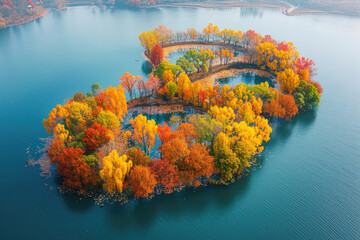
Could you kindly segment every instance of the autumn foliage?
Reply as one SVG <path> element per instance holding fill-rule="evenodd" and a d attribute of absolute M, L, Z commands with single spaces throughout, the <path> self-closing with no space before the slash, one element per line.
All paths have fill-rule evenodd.
<path fill-rule="evenodd" d="M 151 31 L 142 33 L 139 38 L 155 68 L 147 80 L 126 72 L 119 78 L 120 85 L 114 87 L 110 86 L 103 90 L 99 84 L 93 84 L 92 91 L 84 95 L 79 91 L 63 105 L 58 105 L 49 112 L 49 118 L 42 120 L 46 131 L 54 136 L 50 142 L 47 154 L 50 158 L 52 164 L 57 164 L 58 173 L 63 179 L 64 186 L 74 191 L 85 192 L 99 186 L 106 192 L 124 197 L 146 198 L 162 192 L 170 193 L 188 186 L 198 187 L 202 185 L 232 181 L 252 166 L 264 149 L 264 143 L 269 141 L 272 131 L 273 122 L 289 121 L 299 113 L 318 107 L 323 90 L 320 84 L 313 79 L 316 74 L 315 64 L 311 59 L 300 57 L 292 42 L 275 41 L 270 35 L 261 36 L 253 30 L 244 31 L 229 29 L 221 29 L 212 23 L 199 32 L 190 27 L 186 32 L 174 32 L 161 25 Z M 233 48 L 241 49 L 245 55 L 242 61 L 253 64 L 274 76 L 274 84 L 263 82 L 252 86 L 242 83 L 232 87 L 227 85 L 203 87 L 200 81 L 194 81 L 194 75 L 201 76 L 212 69 L 213 64 L 228 65 L 239 60 L 235 58 Z M 156 123 L 154 115 L 138 114 L 134 107 L 128 115 L 128 108 L 147 103 L 152 114 L 152 102 L 165 108 L 175 103 L 197 108 L 202 114 L 193 114 L 182 119 Z M 214 51 L 208 48 L 190 49 L 174 64 L 163 59 L 163 49 L 168 43 L 178 41 L 192 41 L 215 42 L 233 47 L 229 48 L 222 47 Z M 125 90 L 127 93 L 131 101 L 126 101 Z"/>
<path fill-rule="evenodd" d="M 152 63 L 156 66 L 160 64 L 163 60 L 164 58 L 164 54 L 163 49 L 160 44 L 156 44 L 154 48 L 152 50 L 150 56 L 151 63 Z"/>

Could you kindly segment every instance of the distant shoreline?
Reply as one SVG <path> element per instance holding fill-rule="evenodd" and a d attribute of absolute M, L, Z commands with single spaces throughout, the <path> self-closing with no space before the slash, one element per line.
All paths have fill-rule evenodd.
<path fill-rule="evenodd" d="M 11 27 L 17 26 L 33 21 L 42 17 L 46 15 L 50 10 L 51 9 L 44 9 L 44 11 L 38 15 L 29 17 L 30 18 L 22 19 L 22 21 L 21 21 L 7 25 L 6 25 L 5 29 Z"/>
<path fill-rule="evenodd" d="M 329 10 L 313 9 L 295 6 L 289 4 L 285 2 L 282 2 L 278 4 L 267 3 L 259 4 L 251 3 L 247 3 L 232 1 L 226 2 L 198 2 L 176 3 L 170 3 L 160 4 L 148 6 L 141 6 L 141 8 L 160 8 L 165 7 L 180 8 L 178 7 L 185 8 L 195 8 L 214 9 L 237 8 L 253 8 L 274 9 L 282 11 L 283 14 L 289 16 L 294 16 L 314 14 L 318 14 L 325 15 L 325 14 L 334 15 L 360 16 L 360 10 L 357 14 L 355 13 L 350 13 L 342 11 L 333 11 Z"/>

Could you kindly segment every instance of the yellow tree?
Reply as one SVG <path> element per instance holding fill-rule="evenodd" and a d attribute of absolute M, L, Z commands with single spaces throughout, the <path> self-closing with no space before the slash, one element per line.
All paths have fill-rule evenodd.
<path fill-rule="evenodd" d="M 203 32 L 207 37 L 207 41 L 210 41 L 210 37 L 213 37 L 213 41 L 215 37 L 217 34 L 218 36 L 219 30 L 218 26 L 215 25 L 215 27 L 212 23 L 208 23 L 210 24 L 205 28 L 204 27 Z"/>
<path fill-rule="evenodd" d="M 108 156 L 104 157 L 102 161 L 103 165 L 103 169 L 99 173 L 101 178 L 104 182 L 103 187 L 106 191 L 110 193 L 114 193 L 115 191 L 122 192 L 123 188 L 123 183 L 127 174 L 129 173 L 133 165 L 132 161 L 127 161 L 127 155 L 120 156 L 116 150 L 112 150 Z"/>
<path fill-rule="evenodd" d="M 79 133 L 84 130 L 87 126 L 88 123 L 92 116 L 92 110 L 87 104 L 79 102 L 72 102 L 64 106 L 67 109 L 68 115 L 65 120 L 66 125 L 69 129 L 71 131 L 75 133 Z"/>
<path fill-rule="evenodd" d="M 280 83 L 280 88 L 282 92 L 289 93 L 291 94 L 300 84 L 300 80 L 298 75 L 291 69 L 286 69 L 283 71 L 278 73 L 277 78 L 277 82 Z"/>
<path fill-rule="evenodd" d="M 155 144 L 155 137 L 157 133 L 157 126 L 155 121 L 153 120 L 147 120 L 147 117 L 141 114 L 134 119 L 131 119 L 130 122 L 131 123 L 133 128 L 134 128 L 134 139 L 141 145 L 142 145 L 144 152 L 148 153 Z"/>
<path fill-rule="evenodd" d="M 174 81 L 175 80 L 175 76 L 172 71 L 171 69 L 167 69 L 169 70 L 165 70 L 163 73 L 163 77 L 162 75 L 164 83 L 166 84 L 171 81 Z"/>
<path fill-rule="evenodd" d="M 111 86 L 107 88 L 97 96 L 96 97 L 97 101 L 107 110 L 109 110 L 115 114 L 120 120 L 122 123 L 124 117 L 127 112 L 127 105 L 126 98 L 123 87 L 119 85 L 117 87 L 113 87 Z"/>
<path fill-rule="evenodd" d="M 218 121 L 224 124 L 224 126 L 234 121 L 235 117 L 235 114 L 233 109 L 229 107 L 224 107 L 212 106 L 208 112 L 208 114 L 214 118 Z"/>
<path fill-rule="evenodd" d="M 62 119 L 67 117 L 68 116 L 68 112 L 67 109 L 62 106 L 63 105 L 58 104 L 55 109 L 54 107 L 49 114 L 49 115 L 48 119 L 44 119 L 43 122 L 44 127 L 49 134 L 52 134 L 57 123 Z"/>
<path fill-rule="evenodd" d="M 191 82 L 187 74 L 182 72 L 182 73 L 179 74 L 177 82 L 178 90 L 177 89 L 178 95 L 179 97 L 183 99 L 184 97 L 184 92 L 188 90 L 190 88 L 191 84 Z"/>
<path fill-rule="evenodd" d="M 214 58 L 215 60 L 215 55 L 213 51 L 209 48 L 201 48 L 200 51 L 200 53 L 207 53 L 209 61 L 209 67 L 211 70 L 213 63 Z"/>
<path fill-rule="evenodd" d="M 250 124 L 254 122 L 256 116 L 253 110 L 253 108 L 251 102 L 245 102 L 240 101 L 238 106 L 238 110 L 237 115 L 239 116 L 240 120 L 244 121 L 248 124 Z"/>
<path fill-rule="evenodd" d="M 161 37 L 158 32 L 153 30 L 154 31 L 144 32 L 139 36 L 139 41 L 140 39 L 141 44 L 146 50 L 147 54 L 150 54 L 151 51 L 156 44 L 160 42 L 159 41 Z"/>
<path fill-rule="evenodd" d="M 112 112 L 107 110 L 101 110 L 96 119 L 96 123 L 97 122 L 101 124 L 107 128 L 112 130 L 117 129 L 119 129 L 121 125 L 119 120 L 117 116 Z"/>
<path fill-rule="evenodd" d="M 190 100 L 193 105 L 195 105 L 199 103 L 199 94 L 202 89 L 202 86 L 200 82 L 199 81 L 195 81 L 197 82 L 192 83 L 190 88 L 191 90 L 190 96 Z"/>

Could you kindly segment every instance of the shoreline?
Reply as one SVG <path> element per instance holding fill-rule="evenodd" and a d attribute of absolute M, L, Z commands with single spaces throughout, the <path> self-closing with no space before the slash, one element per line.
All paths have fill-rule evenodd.
<path fill-rule="evenodd" d="M 50 9 L 44 9 L 44 10 L 41 14 L 34 16 L 33 16 L 18 23 L 10 24 L 11 25 L 6 25 L 6 27 L 4 29 L 11 27 L 17 26 L 28 23 L 35 20 L 40 18 L 44 16 L 49 13 Z"/>
<path fill-rule="evenodd" d="M 279 2 L 279 4 L 264 3 L 262 4 L 248 3 L 244 3 L 232 1 L 224 2 L 198 2 L 176 3 L 168 3 L 160 4 L 149 6 L 140 6 L 140 8 L 192 8 L 197 9 L 201 8 L 206 9 L 215 9 L 238 8 L 251 8 L 262 9 L 260 8 L 266 9 L 279 10 L 285 15 L 289 16 L 312 15 L 327 15 L 325 14 L 334 15 L 357 16 L 358 18 L 360 15 L 360 10 L 356 13 L 350 13 L 342 11 L 329 10 L 323 9 L 314 9 L 296 6 L 291 5 L 290 3 L 284 2 Z"/>
<path fill-rule="evenodd" d="M 252 72 L 257 74 L 261 77 L 266 77 L 272 80 L 274 80 L 273 76 L 269 73 L 265 71 L 259 69 L 247 68 L 241 69 L 231 68 L 229 69 L 224 70 L 217 72 L 216 72 L 210 75 L 195 81 L 196 82 L 200 82 L 203 87 L 206 88 L 212 86 L 217 86 L 218 84 L 216 81 L 216 79 L 228 77 L 236 77 L 243 73 L 248 73 Z"/>

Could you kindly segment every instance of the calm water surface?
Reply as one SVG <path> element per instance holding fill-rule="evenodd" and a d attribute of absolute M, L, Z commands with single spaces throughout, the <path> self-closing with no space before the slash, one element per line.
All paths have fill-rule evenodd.
<path fill-rule="evenodd" d="M 360 116 L 360 75 L 359 71 L 360 35 L 360 19 L 341 16 L 285 16 L 276 11 L 247 9 L 215 10 L 191 9 L 135 10 L 101 10 L 89 7 L 75 7 L 59 13 L 50 13 L 41 19 L 21 26 L 0 31 L 0 161 L 0 231 L 1 239 L 114 239 L 226 239 L 360 239 Z M 260 159 L 262 165 L 249 176 L 228 187 L 217 186 L 157 197 L 150 201 L 142 200 L 122 206 L 110 205 L 100 208 L 90 201 L 77 199 L 50 189 L 47 185 L 50 181 L 40 177 L 39 167 L 25 167 L 29 155 L 40 143 L 39 138 L 47 136 L 41 121 L 54 106 L 78 91 L 88 91 L 92 83 L 99 82 L 102 86 L 117 85 L 117 80 L 125 71 L 146 76 L 142 69 L 141 47 L 137 35 L 162 23 L 175 30 L 184 30 L 190 26 L 201 30 L 209 21 L 218 24 L 220 28 L 253 29 L 264 35 L 272 34 L 275 39 L 292 41 L 303 56 L 313 58 L 319 69 L 316 79 L 324 86 L 324 93 L 318 110 L 298 117 L 291 123 L 283 124 L 276 128 Z"/>

